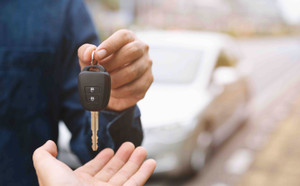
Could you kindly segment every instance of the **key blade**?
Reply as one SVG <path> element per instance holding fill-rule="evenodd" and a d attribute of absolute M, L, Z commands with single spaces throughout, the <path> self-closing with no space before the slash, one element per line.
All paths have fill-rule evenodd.
<path fill-rule="evenodd" d="M 99 122 L 98 119 L 99 115 L 98 112 L 91 112 L 91 122 L 92 138 L 92 149 L 93 151 L 97 151 L 98 147 L 98 137 L 97 135 Z"/>

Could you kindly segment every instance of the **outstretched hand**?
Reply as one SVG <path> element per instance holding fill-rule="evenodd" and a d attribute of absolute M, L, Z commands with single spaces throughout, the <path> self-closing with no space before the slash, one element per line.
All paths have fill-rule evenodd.
<path fill-rule="evenodd" d="M 49 141 L 35 151 L 33 155 L 33 161 L 39 181 L 40 186 L 74 185 L 103 185 L 107 186 L 112 185 L 123 185 L 127 186 L 136 185 L 143 185 L 149 178 L 152 174 L 156 166 L 156 162 L 151 159 L 144 161 L 147 153 L 143 147 L 139 147 L 135 148 L 133 144 L 129 142 L 124 143 L 115 154 L 112 149 L 104 149 L 92 160 L 88 162 L 74 171 L 62 162 L 56 159 L 57 153 L 57 148 L 55 143 L 49 140 Z"/>

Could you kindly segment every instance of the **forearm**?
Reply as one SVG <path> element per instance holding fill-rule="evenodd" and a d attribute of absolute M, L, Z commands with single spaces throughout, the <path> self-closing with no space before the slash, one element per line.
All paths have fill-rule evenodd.
<path fill-rule="evenodd" d="M 120 147 L 122 143 L 128 141 L 132 142 L 136 146 L 141 145 L 143 137 L 143 133 L 141 125 L 140 116 L 140 112 L 138 107 L 134 106 L 127 109 L 119 113 L 110 111 L 103 111 L 99 112 L 99 120 L 98 143 L 99 147 L 98 151 L 93 151 L 91 147 L 91 138 L 90 119 L 89 113 L 85 114 L 85 119 L 80 119 L 86 121 L 78 128 L 82 128 L 75 130 L 78 132 L 73 132 L 71 143 L 71 148 L 74 153 L 78 156 L 82 163 L 84 163 L 95 157 L 100 151 L 106 148 L 111 148 L 115 151 Z M 77 124 L 73 123 L 73 128 L 71 125 L 71 131 Z"/>
<path fill-rule="evenodd" d="M 134 106 L 127 109 L 120 114 L 119 117 L 115 119 L 113 123 L 108 124 L 108 129 L 114 143 L 114 150 L 116 150 L 120 147 L 123 142 L 128 141 L 132 142 L 135 146 L 140 146 L 142 142 L 143 138 L 143 134 L 141 122 L 140 117 L 140 112 L 138 106 Z"/>

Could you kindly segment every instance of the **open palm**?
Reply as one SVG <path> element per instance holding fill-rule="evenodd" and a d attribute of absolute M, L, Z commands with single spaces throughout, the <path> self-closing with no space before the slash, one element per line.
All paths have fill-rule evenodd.
<path fill-rule="evenodd" d="M 115 154 L 112 149 L 105 149 L 98 154 L 94 159 L 74 171 L 62 162 L 56 159 L 57 153 L 57 147 L 53 141 L 49 141 L 36 150 L 33 155 L 33 160 L 40 185 L 44 186 L 61 185 L 95 185 L 104 186 L 113 185 L 143 185 L 149 178 L 152 174 L 157 163 L 151 159 L 144 161 L 146 157 L 146 150 L 141 147 L 135 149 L 133 144 L 128 142 L 124 143 Z"/>

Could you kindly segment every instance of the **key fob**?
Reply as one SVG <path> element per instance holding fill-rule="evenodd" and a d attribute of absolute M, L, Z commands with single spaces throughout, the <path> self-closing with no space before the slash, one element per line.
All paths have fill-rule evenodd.
<path fill-rule="evenodd" d="M 109 101 L 111 88 L 111 82 L 110 75 L 106 72 L 104 67 L 100 65 L 90 65 L 83 68 L 78 77 L 78 84 L 80 99 L 80 101 L 82 105 L 86 110 L 93 111 L 99 111 L 104 109 L 107 105 Z"/>

